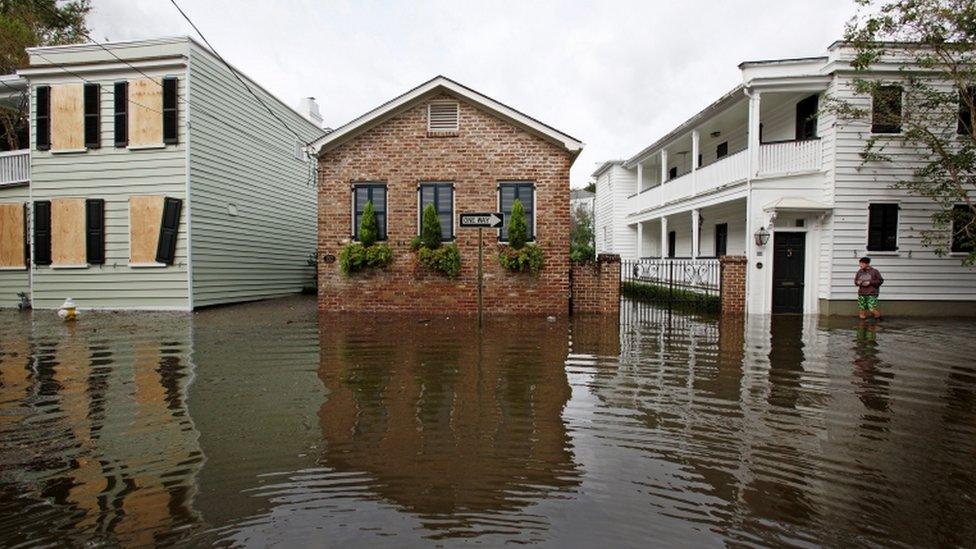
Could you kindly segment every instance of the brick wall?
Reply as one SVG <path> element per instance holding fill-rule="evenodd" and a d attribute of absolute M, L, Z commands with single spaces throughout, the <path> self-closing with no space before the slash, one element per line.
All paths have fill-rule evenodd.
<path fill-rule="evenodd" d="M 487 312 L 551 315 L 568 314 L 570 209 L 569 204 L 569 170 L 573 159 L 567 150 L 520 129 L 468 103 L 460 101 L 460 131 L 448 137 L 427 136 L 426 101 L 400 113 L 319 155 L 318 237 L 319 259 L 326 254 L 336 256 L 351 237 L 352 183 L 374 181 L 387 183 L 388 240 L 395 257 L 388 269 L 342 275 L 337 263 L 319 264 L 319 309 L 325 311 L 393 311 L 439 313 L 474 313 L 477 308 L 477 229 L 455 229 L 463 269 L 458 280 L 450 280 L 417 264 L 408 242 L 418 231 L 417 185 L 427 180 L 455 183 L 455 220 L 459 212 L 497 211 L 497 182 L 509 180 L 532 181 L 536 187 L 536 237 L 545 254 L 545 267 L 538 276 L 510 273 L 499 267 L 497 231 L 484 230 L 485 262 L 484 304 Z"/>
<path fill-rule="evenodd" d="M 618 315 L 620 305 L 620 256 L 616 254 L 599 254 L 595 262 L 572 262 L 572 293 L 573 313 L 599 313 L 609 315 Z"/>
<path fill-rule="evenodd" d="M 726 316 L 736 316 L 743 315 L 745 311 L 745 296 L 747 260 L 746 256 L 724 256 L 720 258 L 721 280 L 721 315 Z"/>

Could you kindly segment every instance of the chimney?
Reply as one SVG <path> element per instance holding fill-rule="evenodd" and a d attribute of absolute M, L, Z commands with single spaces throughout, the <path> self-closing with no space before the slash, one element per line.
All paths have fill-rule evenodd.
<path fill-rule="evenodd" d="M 320 113 L 318 105 L 314 97 L 306 97 L 301 99 L 298 111 L 307 119 L 317 126 L 321 128 L 323 124 L 323 119 Z"/>

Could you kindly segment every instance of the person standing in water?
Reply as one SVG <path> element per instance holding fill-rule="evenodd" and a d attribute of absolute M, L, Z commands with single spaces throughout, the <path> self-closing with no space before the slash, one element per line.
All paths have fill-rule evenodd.
<path fill-rule="evenodd" d="M 858 289 L 858 296 L 857 301 L 860 320 L 866 319 L 869 310 L 875 319 L 880 320 L 881 314 L 878 308 L 879 290 L 884 281 L 879 271 L 870 265 L 871 261 L 870 257 L 862 257 L 859 261 L 859 270 L 855 273 L 854 282 Z"/>

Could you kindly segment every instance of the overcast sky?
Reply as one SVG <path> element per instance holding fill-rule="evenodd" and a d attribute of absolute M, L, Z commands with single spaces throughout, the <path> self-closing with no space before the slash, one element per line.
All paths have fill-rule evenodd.
<path fill-rule="evenodd" d="M 669 1 L 616 2 L 604 1 L 387 1 L 381 2 L 314 0 L 176 0 L 229 62 L 294 107 L 303 96 L 316 96 L 327 125 L 335 127 L 441 73 L 582 140 L 586 146 L 572 169 L 573 187 L 585 185 L 591 173 L 602 160 L 631 156 L 742 81 L 736 65 L 745 60 L 819 55 L 843 33 L 843 24 L 853 12 L 853 0 Z M 90 22 L 93 37 L 102 41 L 194 34 L 168 0 L 94 0 Z"/>

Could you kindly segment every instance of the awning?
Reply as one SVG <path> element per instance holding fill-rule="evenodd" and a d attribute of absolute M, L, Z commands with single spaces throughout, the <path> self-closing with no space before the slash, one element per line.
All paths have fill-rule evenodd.
<path fill-rule="evenodd" d="M 799 197 L 786 197 L 767 204 L 763 209 L 768 212 L 771 211 L 781 212 L 792 211 L 811 211 L 824 212 L 833 210 L 833 206 L 829 204 Z"/>

